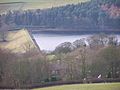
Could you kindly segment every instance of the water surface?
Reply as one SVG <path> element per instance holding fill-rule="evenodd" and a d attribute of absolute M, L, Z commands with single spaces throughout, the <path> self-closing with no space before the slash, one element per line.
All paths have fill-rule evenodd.
<path fill-rule="evenodd" d="M 94 34 L 82 34 L 78 33 L 72 34 L 73 33 L 66 34 L 62 33 L 58 34 L 60 33 L 37 33 L 32 35 L 34 36 L 34 37 L 41 50 L 53 51 L 55 48 L 55 47 L 64 42 L 74 42 L 76 40 L 84 38 L 86 39 L 90 36 Z M 119 39 L 120 41 L 120 35 L 116 35 Z"/>

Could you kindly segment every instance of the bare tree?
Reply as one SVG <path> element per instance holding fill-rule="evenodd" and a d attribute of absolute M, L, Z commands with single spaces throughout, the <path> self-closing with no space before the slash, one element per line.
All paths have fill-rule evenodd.
<path fill-rule="evenodd" d="M 8 30 L 12 29 L 11 28 L 11 26 L 7 25 L 9 24 L 6 24 L 4 20 L 6 19 L 4 18 L 6 17 L 2 16 L 0 18 L 0 40 L 4 42 L 7 41 L 7 38 Z"/>
<path fill-rule="evenodd" d="M 83 80 L 85 78 L 87 78 L 86 67 L 86 46 L 83 46 L 83 48 L 81 48 L 80 52 L 82 63 L 82 76 Z"/>
<path fill-rule="evenodd" d="M 110 37 L 109 35 L 109 40 L 108 44 L 114 46 L 115 44 L 115 47 L 118 43 L 118 38 L 116 36 L 112 35 Z"/>
<path fill-rule="evenodd" d="M 101 47 L 103 47 L 108 44 L 108 36 L 105 34 L 101 33 L 101 34 L 90 36 L 88 40 L 88 43 L 91 48 L 97 48 L 97 49 Z"/>

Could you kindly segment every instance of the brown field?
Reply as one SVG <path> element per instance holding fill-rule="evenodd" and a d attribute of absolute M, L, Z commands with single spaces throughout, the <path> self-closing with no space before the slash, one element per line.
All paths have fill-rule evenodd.
<path fill-rule="evenodd" d="M 21 29 L 23 30 L 13 31 L 9 31 L 7 35 L 7 42 L 0 42 L 0 47 L 6 49 L 8 49 L 15 53 L 19 52 L 20 54 L 20 52 L 23 53 L 26 51 L 26 48 L 36 48 L 36 45 L 34 43 L 27 30 Z"/>

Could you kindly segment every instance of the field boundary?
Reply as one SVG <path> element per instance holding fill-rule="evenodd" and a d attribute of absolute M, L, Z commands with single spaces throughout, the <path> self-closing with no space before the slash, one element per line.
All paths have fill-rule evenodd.
<path fill-rule="evenodd" d="M 120 82 L 120 78 L 116 79 L 91 79 L 83 80 L 69 81 L 58 81 L 45 83 L 41 84 L 40 83 L 25 85 L 23 85 L 19 87 L 15 86 L 17 87 L 12 86 L 14 87 L 10 86 L 0 86 L 0 89 L 17 89 L 15 88 L 20 89 L 27 89 L 40 88 L 48 87 L 55 86 L 65 85 L 78 84 L 83 84 L 96 83 L 115 83 Z"/>

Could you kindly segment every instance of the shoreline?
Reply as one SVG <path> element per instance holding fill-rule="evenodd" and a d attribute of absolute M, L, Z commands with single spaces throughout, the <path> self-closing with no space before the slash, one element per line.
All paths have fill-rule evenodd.
<path fill-rule="evenodd" d="M 48 30 L 44 31 L 36 30 L 32 30 L 32 34 L 37 34 L 41 33 L 44 34 L 57 34 L 70 35 L 70 34 L 75 35 L 84 35 L 95 34 L 99 34 L 104 33 L 102 34 L 107 34 L 111 35 L 112 34 L 116 34 L 120 35 L 120 31 L 56 31 Z"/>

